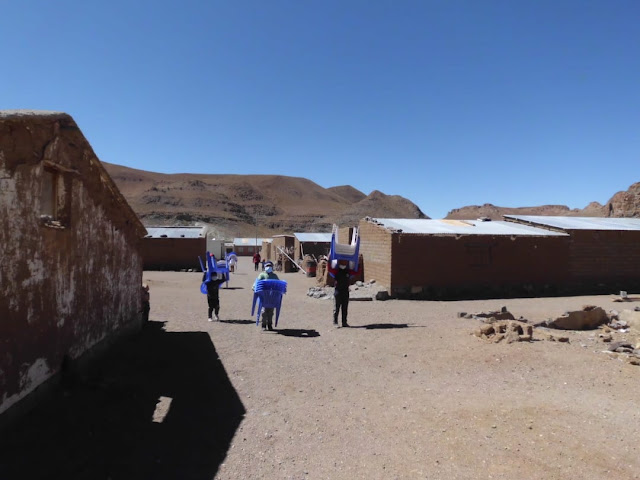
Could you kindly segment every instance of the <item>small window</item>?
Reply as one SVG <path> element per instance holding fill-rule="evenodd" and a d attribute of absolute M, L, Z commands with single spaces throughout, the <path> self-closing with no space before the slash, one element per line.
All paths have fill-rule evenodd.
<path fill-rule="evenodd" d="M 40 215 L 45 225 L 58 228 L 66 227 L 70 224 L 72 178 L 55 169 L 45 167 L 42 176 L 41 194 Z"/>

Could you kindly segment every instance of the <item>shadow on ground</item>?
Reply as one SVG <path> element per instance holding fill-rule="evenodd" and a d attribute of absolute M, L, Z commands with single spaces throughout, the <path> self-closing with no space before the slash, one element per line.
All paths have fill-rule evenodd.
<path fill-rule="evenodd" d="M 407 328 L 410 326 L 407 324 L 403 324 L 383 323 L 379 323 L 375 324 L 371 324 L 358 326 L 352 326 L 349 328 L 377 329 L 390 329 Z"/>
<path fill-rule="evenodd" d="M 11 425 L 0 437 L 0 477 L 4 480 L 21 479 L 179 479 L 209 480 L 214 477 L 227 452 L 234 434 L 242 420 L 245 410 L 225 371 L 208 334 L 203 332 L 165 332 L 161 322 L 150 322 L 139 335 L 121 341 L 96 363 L 82 380 L 77 379 L 64 390 L 56 391 L 25 417 Z"/>
<path fill-rule="evenodd" d="M 257 323 L 253 320 L 239 320 L 231 319 L 229 320 L 219 320 L 220 323 L 236 324 L 249 325 L 254 325 Z"/>
<path fill-rule="evenodd" d="M 318 337 L 321 335 L 316 330 L 310 329 L 278 329 L 274 332 L 284 336 L 305 338 Z"/>

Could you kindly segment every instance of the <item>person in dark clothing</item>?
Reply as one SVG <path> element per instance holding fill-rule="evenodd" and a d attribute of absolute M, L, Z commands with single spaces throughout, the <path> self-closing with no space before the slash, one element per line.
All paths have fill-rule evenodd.
<path fill-rule="evenodd" d="M 258 271 L 259 269 L 258 265 L 259 265 L 261 261 L 261 257 L 259 253 L 257 251 L 255 254 L 254 252 L 253 259 L 254 267 L 255 271 Z"/>
<path fill-rule="evenodd" d="M 334 277 L 334 299 L 333 320 L 333 324 L 337 326 L 338 324 L 338 316 L 341 311 L 342 327 L 348 327 L 349 326 L 347 322 L 349 298 L 349 287 L 353 278 L 358 273 L 348 268 L 348 261 L 344 260 L 338 260 L 337 265 L 338 268 L 333 268 L 330 263 L 328 267 L 329 273 Z"/>
<path fill-rule="evenodd" d="M 150 303 L 150 298 L 149 287 L 147 284 L 143 284 L 141 288 L 141 296 L 142 306 L 143 322 L 145 324 L 149 321 Z"/>
<path fill-rule="evenodd" d="M 207 289 L 208 311 L 208 321 L 211 322 L 215 318 L 215 320 L 220 320 L 219 315 L 220 306 L 219 297 L 219 286 L 227 280 L 223 274 L 212 273 L 209 281 L 207 283 L 207 272 L 204 272 L 202 282 L 206 284 Z M 211 317 L 214 312 L 215 317 Z"/>

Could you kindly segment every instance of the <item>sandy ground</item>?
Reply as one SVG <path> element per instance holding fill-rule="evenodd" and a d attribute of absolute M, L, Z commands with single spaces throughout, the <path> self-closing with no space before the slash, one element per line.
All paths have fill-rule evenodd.
<path fill-rule="evenodd" d="M 199 292 L 200 273 L 144 272 L 151 291 L 151 323 L 141 334 L 122 343 L 87 378 L 68 388 L 3 434 L 0 444 L 0 478 L 68 478 L 319 479 L 640 479 L 640 368 L 602 353 L 607 347 L 598 337 L 599 331 L 568 332 L 569 343 L 544 341 L 544 329 L 536 329 L 531 343 L 491 344 L 470 334 L 480 321 L 456 317 L 458 312 L 478 313 L 507 307 L 513 314 L 536 322 L 591 303 L 609 310 L 624 308 L 609 296 L 445 302 L 395 301 L 350 302 L 349 329 L 332 326 L 332 301 L 305 296 L 315 280 L 298 273 L 280 275 L 289 285 L 276 332 L 262 332 L 251 316 L 251 286 L 256 275 L 248 259 L 243 259 L 228 288 L 221 290 L 221 322 L 206 322 L 206 297 Z M 614 340 L 637 340 L 634 335 L 614 333 Z"/>

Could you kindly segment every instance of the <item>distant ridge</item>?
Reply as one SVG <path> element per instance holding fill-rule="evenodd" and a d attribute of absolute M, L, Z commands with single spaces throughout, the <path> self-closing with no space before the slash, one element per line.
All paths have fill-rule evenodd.
<path fill-rule="evenodd" d="M 640 218 L 640 182 L 631 185 L 627 191 L 617 192 L 604 206 L 597 202 L 592 202 L 583 209 L 571 209 L 563 205 L 547 205 L 528 207 L 501 207 L 490 204 L 466 206 L 450 211 L 445 218 L 450 219 L 472 219 L 486 217 L 496 220 L 501 220 L 503 215 L 536 215 L 559 216 L 617 217 Z"/>
<path fill-rule="evenodd" d="M 155 173 L 103 162 L 105 168 L 131 206 L 146 226 L 207 224 L 218 230 L 220 236 L 265 236 L 282 233 L 303 232 L 329 232 L 334 223 L 342 226 L 355 225 L 365 216 L 411 218 L 428 218 L 414 203 L 403 197 L 395 195 L 390 196 L 376 190 L 367 195 L 349 185 L 324 188 L 305 178 L 276 175 L 169 174 Z"/>

